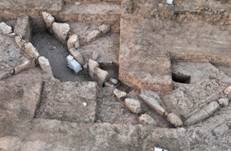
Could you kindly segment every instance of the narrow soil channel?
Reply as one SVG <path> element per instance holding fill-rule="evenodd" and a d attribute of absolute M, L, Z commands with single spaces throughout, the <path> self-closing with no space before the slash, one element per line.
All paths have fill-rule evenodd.
<path fill-rule="evenodd" d="M 83 71 L 77 74 L 76 74 L 68 68 L 67 69 L 66 57 L 68 54 L 67 48 L 56 39 L 53 36 L 46 32 L 41 32 L 39 33 L 34 33 L 32 40 L 32 42 L 38 50 L 41 55 L 44 56 L 49 59 L 54 75 L 54 77 L 62 81 L 87 81 L 91 80 L 89 76 L 88 75 L 87 71 Z"/>

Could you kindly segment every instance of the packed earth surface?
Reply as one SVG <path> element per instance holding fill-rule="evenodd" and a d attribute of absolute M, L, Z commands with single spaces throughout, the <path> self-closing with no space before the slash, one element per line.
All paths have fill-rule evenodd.
<path fill-rule="evenodd" d="M 0 151 L 231 151 L 231 10 L 231 0 L 225 0 L 0 0 Z"/>

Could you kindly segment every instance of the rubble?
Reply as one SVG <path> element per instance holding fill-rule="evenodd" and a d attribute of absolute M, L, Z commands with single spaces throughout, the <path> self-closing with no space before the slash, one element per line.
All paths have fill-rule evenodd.
<path fill-rule="evenodd" d="M 224 107 L 229 105 L 229 98 L 220 98 L 218 101 L 219 105 L 222 105 L 220 106 Z"/>
<path fill-rule="evenodd" d="M 34 59 L 36 59 L 40 56 L 38 50 L 35 48 L 31 42 L 27 42 L 25 43 L 23 49 L 24 47 L 23 51 L 24 50 L 26 54 L 27 55 L 31 58 Z"/>
<path fill-rule="evenodd" d="M 118 89 L 114 89 L 113 92 L 113 93 L 116 97 L 116 98 L 120 100 L 126 97 L 127 95 L 127 93 Z"/>
<path fill-rule="evenodd" d="M 15 34 L 21 36 L 22 38 L 23 39 L 27 41 L 30 41 L 31 39 L 31 29 L 32 31 L 31 27 L 30 20 L 29 16 L 24 16 L 17 18 L 17 20 L 14 31 Z"/>
<path fill-rule="evenodd" d="M 42 12 L 42 16 L 47 28 L 51 29 L 49 28 L 51 28 L 53 23 L 55 22 L 55 18 L 50 14 L 46 12 Z"/>
<path fill-rule="evenodd" d="M 61 42 L 66 43 L 66 41 L 68 37 L 68 35 L 70 31 L 70 25 L 66 23 L 60 23 L 54 22 L 52 25 L 52 30 L 57 38 L 61 41 Z"/>
<path fill-rule="evenodd" d="M 149 115 L 147 114 L 143 114 L 139 116 L 139 121 L 141 124 L 148 125 L 156 125 L 156 121 Z"/>
<path fill-rule="evenodd" d="M 42 70 L 45 72 L 49 75 L 53 76 L 53 73 L 48 59 L 43 56 L 41 56 L 38 58 L 38 62 Z"/>
<path fill-rule="evenodd" d="M 167 116 L 167 120 L 173 125 L 176 127 L 179 127 L 183 125 L 183 121 L 178 117 L 180 116 L 177 116 L 177 115 L 173 113 L 169 113 Z"/>
<path fill-rule="evenodd" d="M 80 45 L 79 36 L 76 34 L 74 34 L 70 36 L 67 42 L 67 46 L 69 50 L 70 49 L 75 48 L 76 49 L 80 47 Z"/>
<path fill-rule="evenodd" d="M 12 27 L 8 25 L 4 22 L 0 22 L 0 33 L 3 34 L 9 34 L 13 32 Z"/>
<path fill-rule="evenodd" d="M 103 24 L 98 27 L 99 31 L 100 31 L 104 34 L 108 33 L 109 32 L 111 28 L 110 29 L 110 25 Z"/>
<path fill-rule="evenodd" d="M 110 78 L 110 82 L 115 85 L 116 85 L 120 82 L 118 80 L 114 78 Z"/>
<path fill-rule="evenodd" d="M 100 36 L 101 32 L 98 30 L 94 30 L 90 32 L 89 32 L 86 38 L 86 40 L 88 43 L 96 39 L 96 38 Z"/>
<path fill-rule="evenodd" d="M 14 74 L 17 74 L 32 67 L 36 65 L 35 64 L 34 61 L 30 60 L 25 60 L 25 62 L 23 62 L 23 63 L 19 65 L 14 68 Z"/>
<path fill-rule="evenodd" d="M 209 117 L 210 116 L 220 108 L 219 104 L 215 101 L 210 102 L 208 105 L 206 105 L 201 109 L 189 117 L 184 123 L 186 125 L 191 125 L 201 121 Z"/>
<path fill-rule="evenodd" d="M 135 114 L 141 113 L 142 109 L 141 110 L 141 105 L 139 101 L 139 100 L 131 98 L 126 98 L 124 102 L 125 102 L 126 107 L 133 113 L 137 113 Z"/>
<path fill-rule="evenodd" d="M 19 48 L 22 49 L 24 46 L 26 42 L 22 37 L 23 36 L 15 36 L 15 41 Z"/>

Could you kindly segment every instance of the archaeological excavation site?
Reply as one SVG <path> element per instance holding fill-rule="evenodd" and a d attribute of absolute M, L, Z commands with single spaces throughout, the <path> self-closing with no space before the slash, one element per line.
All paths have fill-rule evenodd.
<path fill-rule="evenodd" d="M 231 151 L 231 0 L 0 0 L 0 151 Z"/>

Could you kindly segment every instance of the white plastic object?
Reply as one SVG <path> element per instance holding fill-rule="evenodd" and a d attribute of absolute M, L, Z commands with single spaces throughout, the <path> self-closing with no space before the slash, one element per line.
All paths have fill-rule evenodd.
<path fill-rule="evenodd" d="M 156 147 L 154 147 L 154 151 L 169 151 L 167 150 L 162 148 Z"/>
<path fill-rule="evenodd" d="M 175 0 L 166 0 L 166 3 L 170 5 L 172 5 L 174 1 Z"/>
<path fill-rule="evenodd" d="M 80 63 L 77 62 L 73 57 L 74 56 L 68 55 L 66 58 L 67 62 L 67 66 L 71 69 L 77 74 L 78 73 L 82 70 L 82 68 L 80 64 Z"/>

